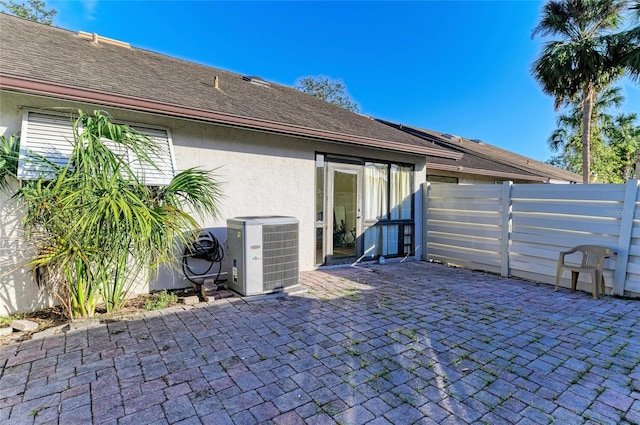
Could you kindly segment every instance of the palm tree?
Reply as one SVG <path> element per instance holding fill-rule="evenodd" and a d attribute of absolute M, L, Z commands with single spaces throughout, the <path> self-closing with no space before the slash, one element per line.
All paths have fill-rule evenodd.
<path fill-rule="evenodd" d="M 607 134 L 610 141 L 611 148 L 615 153 L 618 159 L 617 164 L 617 174 L 621 176 L 625 181 L 631 178 L 640 178 L 640 127 L 635 124 L 638 114 L 632 113 L 630 114 L 622 114 L 615 118 L 614 125 L 607 130 Z"/>
<path fill-rule="evenodd" d="M 576 100 L 570 103 L 570 108 L 568 113 L 560 115 L 557 119 L 557 124 L 558 128 L 553 132 L 548 141 L 550 150 L 554 152 L 565 150 L 571 150 L 576 151 L 581 149 L 582 107 L 581 109 L 582 102 L 579 95 Z M 607 109 L 620 107 L 624 102 L 624 98 L 619 87 L 610 87 L 599 93 L 593 105 L 592 109 L 591 132 L 592 140 L 597 139 L 603 140 L 603 130 L 611 127 L 614 121 L 613 117 L 607 113 Z"/>
<path fill-rule="evenodd" d="M 541 54 L 533 63 L 533 75 L 540 83 L 544 92 L 554 96 L 556 110 L 568 102 L 580 99 L 582 114 L 582 143 L 583 183 L 589 183 L 591 160 L 591 122 L 593 105 L 598 93 L 624 74 L 624 66 L 613 61 L 606 35 L 619 28 L 623 21 L 623 14 L 630 2 L 626 0 L 552 0 L 545 4 L 540 22 L 534 30 L 533 35 L 560 37 L 545 44 Z"/>
<path fill-rule="evenodd" d="M 145 278 L 160 265 L 174 262 L 176 240 L 182 244 L 191 242 L 189 237 L 198 226 L 197 220 L 186 211 L 215 218 L 220 197 L 219 185 L 208 172 L 196 169 L 188 169 L 176 175 L 167 187 L 148 187 L 138 177 L 127 161 L 118 153 L 128 149 L 141 161 L 155 167 L 152 159 L 158 148 L 150 139 L 127 126 L 113 124 L 109 116 L 99 111 L 90 116 L 79 110 L 74 126 L 73 151 L 66 166 L 49 165 L 37 180 L 24 181 L 16 196 L 24 205 L 26 212 L 24 223 L 26 234 L 34 244 L 36 253 L 29 265 L 36 273 L 38 280 L 53 291 L 70 317 L 92 316 L 100 299 L 108 311 L 118 310 L 123 304 L 135 279 Z M 46 159 L 41 159 L 42 165 L 47 165 Z"/>
<path fill-rule="evenodd" d="M 591 125 L 591 148 L 593 160 L 592 170 L 598 174 L 598 180 L 602 182 L 621 183 L 627 180 L 630 176 L 640 144 L 638 137 L 639 127 L 635 126 L 636 114 L 621 114 L 615 117 L 607 112 L 611 108 L 620 107 L 624 102 L 624 98 L 621 93 L 621 89 L 617 87 L 609 87 L 599 94 L 593 105 Z M 582 147 L 581 135 L 582 131 L 582 124 L 581 99 L 578 98 L 571 106 L 568 113 L 560 115 L 557 120 L 558 127 L 552 134 L 548 141 L 550 149 L 560 154 L 552 158 L 552 164 L 579 173 L 583 170 L 580 158 Z"/>
<path fill-rule="evenodd" d="M 610 43 L 612 54 L 612 60 L 625 67 L 631 78 L 640 84 L 640 25 L 636 24 L 637 25 L 629 30 L 614 34 L 610 38 Z M 635 16 L 636 23 L 640 22 L 640 1 L 636 1 L 629 9 Z"/>

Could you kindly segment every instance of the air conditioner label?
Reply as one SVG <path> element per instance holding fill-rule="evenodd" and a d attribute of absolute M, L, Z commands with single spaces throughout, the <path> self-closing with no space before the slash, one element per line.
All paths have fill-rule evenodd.
<path fill-rule="evenodd" d="M 238 281 L 238 276 L 237 267 L 233 266 L 235 267 L 232 267 L 232 278 L 234 283 L 237 283 Z"/>

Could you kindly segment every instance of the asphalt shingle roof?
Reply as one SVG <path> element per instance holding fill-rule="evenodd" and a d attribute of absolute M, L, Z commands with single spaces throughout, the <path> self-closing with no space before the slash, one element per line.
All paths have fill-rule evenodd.
<path fill-rule="evenodd" d="M 79 99 L 103 103 L 113 98 L 116 106 L 125 99 L 129 108 L 143 110 L 150 104 L 161 106 L 164 114 L 180 116 L 182 110 L 189 111 L 190 117 L 201 115 L 208 121 L 226 123 L 232 122 L 240 126 L 260 128 L 289 134 L 347 143 L 352 142 L 380 148 L 425 155 L 429 163 L 472 169 L 573 181 L 580 180 L 577 175 L 487 144 L 480 145 L 466 139 L 456 144 L 429 130 L 413 128 L 410 132 L 405 128 L 351 112 L 290 87 L 274 83 L 256 84 L 246 80 L 240 74 L 117 43 L 101 38 L 94 42 L 91 34 L 74 32 L 41 24 L 0 13 L 0 89 L 27 91 L 24 87 L 15 88 L 9 80 L 39 85 L 37 90 L 46 91 L 55 86 L 55 95 L 64 98 L 69 90 L 87 97 Z"/>
<path fill-rule="evenodd" d="M 412 147 L 432 149 L 445 155 L 451 155 L 451 151 L 417 137 L 396 130 L 365 116 L 351 112 L 290 87 L 274 83 L 267 87 L 244 80 L 242 75 L 136 48 L 110 44 L 99 40 L 96 44 L 89 38 L 67 30 L 44 25 L 0 13 L 0 75 L 22 78 L 151 101 L 199 110 L 255 119 L 403 144 L 410 152 Z M 219 88 L 214 87 L 214 77 L 218 77 Z"/>
<path fill-rule="evenodd" d="M 405 131 L 462 153 L 463 157 L 454 161 L 443 158 L 430 158 L 433 163 L 459 165 L 465 167 L 499 171 L 509 173 L 540 176 L 562 181 L 581 182 L 583 177 L 574 173 L 492 145 L 483 141 L 469 139 L 457 136 L 447 137 L 442 133 L 416 127 L 391 123 L 383 120 L 378 120 L 391 126 Z"/>

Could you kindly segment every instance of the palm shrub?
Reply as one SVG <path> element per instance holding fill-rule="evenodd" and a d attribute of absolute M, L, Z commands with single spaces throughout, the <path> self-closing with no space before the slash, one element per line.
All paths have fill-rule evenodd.
<path fill-rule="evenodd" d="M 9 179 L 17 174 L 19 148 L 19 137 L 15 135 L 4 136 L 3 134 L 0 138 L 0 190 L 7 190 L 9 186 Z"/>
<path fill-rule="evenodd" d="M 166 187 L 147 187 L 122 154 L 128 150 L 141 162 L 157 168 L 153 160 L 159 149 L 149 138 L 127 126 L 115 124 L 107 113 L 99 111 L 89 115 L 80 110 L 73 126 L 74 131 L 73 150 L 65 166 L 57 166 L 43 158 L 34 158 L 43 170 L 38 179 L 25 181 L 15 196 L 24 203 L 26 212 L 23 223 L 27 237 L 35 244 L 35 254 L 29 265 L 35 271 L 38 282 L 47 286 L 57 296 L 68 315 L 73 318 L 94 315 L 98 302 L 103 301 L 108 312 L 122 308 L 134 281 L 147 278 L 159 265 L 175 263 L 175 243 L 190 243 L 189 237 L 199 226 L 194 215 L 216 217 L 221 194 L 219 185 L 210 172 L 192 168 L 178 173 Z"/>

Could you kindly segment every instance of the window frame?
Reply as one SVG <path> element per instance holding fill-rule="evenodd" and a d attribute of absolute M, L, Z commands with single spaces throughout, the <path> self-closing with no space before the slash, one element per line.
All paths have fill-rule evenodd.
<path fill-rule="evenodd" d="M 367 219 L 364 215 L 363 209 L 362 230 L 363 239 L 367 229 L 371 227 L 398 226 L 397 254 L 388 255 L 382 253 L 386 258 L 403 257 L 411 255 L 415 250 L 416 213 L 415 208 L 415 194 L 416 165 L 412 163 L 397 162 L 386 160 L 382 160 L 358 157 L 353 157 L 316 151 L 314 155 L 314 164 L 316 164 L 316 177 L 317 175 L 317 166 L 319 157 L 323 158 L 323 178 L 326 178 L 327 163 L 338 163 L 358 165 L 363 166 L 363 173 L 367 163 L 386 165 L 387 173 L 386 195 L 387 197 L 387 210 L 384 218 L 380 219 Z M 410 193 L 411 201 L 410 205 L 411 217 L 408 219 L 391 219 L 391 165 L 409 168 L 411 174 Z M 366 186 L 366 182 L 363 182 L 363 202 L 366 202 L 368 194 Z M 380 254 L 363 257 L 368 260 L 378 258 Z M 316 179 L 315 190 L 318 191 L 318 183 Z M 323 195 L 323 202 L 326 195 L 326 191 Z M 314 226 L 314 231 L 317 231 L 317 226 Z M 318 260 L 316 258 L 316 264 L 319 265 Z M 324 240 L 326 244 L 326 234 Z M 317 238 L 317 234 L 313 236 Z"/>
<path fill-rule="evenodd" d="M 74 114 L 33 108 L 24 108 L 21 125 L 19 159 L 17 176 L 19 180 L 32 180 L 40 178 L 45 171 L 29 161 L 30 151 L 40 155 L 58 165 L 66 165 L 72 149 L 73 140 L 68 140 L 69 146 L 65 146 L 64 138 L 73 138 L 73 130 Z M 147 186 L 154 187 L 167 186 L 177 173 L 177 169 L 171 131 L 167 127 L 128 121 L 114 120 L 114 124 L 126 125 L 148 137 L 160 147 L 160 162 L 158 169 L 140 164 L 128 150 L 125 153 L 130 164 L 135 172 Z M 46 118 L 51 120 L 49 132 L 39 137 L 30 137 L 30 132 L 46 131 Z M 49 137 L 52 141 L 45 145 L 37 140 L 45 140 Z M 154 137 L 153 132 L 162 134 Z M 52 147 L 57 150 L 51 151 L 47 149 Z M 35 118 L 40 116 L 40 120 Z"/>
<path fill-rule="evenodd" d="M 426 178 L 428 183 L 442 183 L 459 184 L 459 178 L 455 176 L 448 176 L 433 174 L 427 174 Z"/>

